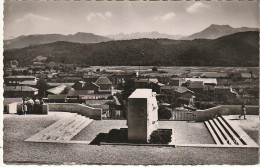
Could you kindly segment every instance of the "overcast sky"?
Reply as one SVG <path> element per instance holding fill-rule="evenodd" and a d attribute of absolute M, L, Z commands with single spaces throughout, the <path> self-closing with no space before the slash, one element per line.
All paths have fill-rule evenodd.
<path fill-rule="evenodd" d="M 120 33 L 143 32 L 157 31 L 161 33 L 188 35 L 203 30 L 211 24 L 227 24 L 234 27 L 259 27 L 259 2 L 238 1 L 234 2 L 220 2 L 216 1 L 212 2 L 186 2 L 188 1 L 178 2 L 174 1 L 168 2 L 110 2 L 84 2 L 80 1 L 60 2 L 33 1 L 29 2 L 17 1 L 4 2 L 4 37 L 5 39 L 22 35 L 55 33 L 64 34 L 73 34 L 77 32 L 88 32 L 100 35 L 107 35 Z"/>

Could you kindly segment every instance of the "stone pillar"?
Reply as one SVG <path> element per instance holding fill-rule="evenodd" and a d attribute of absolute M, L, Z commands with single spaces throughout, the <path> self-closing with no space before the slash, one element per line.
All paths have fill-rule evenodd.
<path fill-rule="evenodd" d="M 127 115 L 128 131 L 128 140 L 131 142 L 143 143 L 147 143 L 150 137 L 150 135 L 153 131 L 157 129 L 158 111 L 158 107 L 156 98 L 154 92 L 152 92 L 152 89 L 136 89 L 131 95 L 128 99 L 128 111 Z"/>
<path fill-rule="evenodd" d="M 49 105 L 47 104 L 43 104 L 42 109 L 42 113 L 40 114 L 48 114 L 49 110 Z"/>

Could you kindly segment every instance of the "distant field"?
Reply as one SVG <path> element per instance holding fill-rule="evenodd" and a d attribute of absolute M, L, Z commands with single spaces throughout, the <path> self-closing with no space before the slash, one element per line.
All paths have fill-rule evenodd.
<path fill-rule="evenodd" d="M 156 66 L 157 67 L 159 71 L 164 71 L 171 74 L 175 74 L 189 72 L 248 72 L 252 71 L 253 73 L 258 75 L 259 73 L 259 67 L 194 67 L 170 66 Z M 98 69 L 103 70 L 114 70 L 120 72 L 135 72 L 133 71 L 147 72 L 152 71 L 152 69 L 154 66 L 92 66 L 88 68 L 84 68 L 84 70 L 94 70 Z"/>

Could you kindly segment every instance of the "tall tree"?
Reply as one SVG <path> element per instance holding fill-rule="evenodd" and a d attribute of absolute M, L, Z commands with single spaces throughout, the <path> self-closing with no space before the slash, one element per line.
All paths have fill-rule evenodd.
<path fill-rule="evenodd" d="M 39 89 L 38 92 L 39 95 L 43 97 L 45 97 L 45 93 L 49 86 L 48 86 L 47 82 L 43 79 L 40 79 L 37 81 L 36 88 Z"/>

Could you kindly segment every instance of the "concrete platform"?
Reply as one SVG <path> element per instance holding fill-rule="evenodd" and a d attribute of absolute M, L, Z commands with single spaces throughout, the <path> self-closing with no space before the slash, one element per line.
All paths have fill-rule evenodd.
<path fill-rule="evenodd" d="M 199 145 L 197 140 L 206 136 L 202 135 L 197 139 L 196 136 L 197 131 L 193 132 L 187 131 L 186 135 L 182 135 L 179 137 L 184 137 L 189 134 L 191 134 L 193 143 L 197 143 L 196 145 L 181 143 L 176 148 L 170 147 L 155 147 L 141 146 L 103 145 L 89 145 L 88 142 L 99 133 L 108 131 L 109 129 L 125 127 L 126 121 L 122 120 L 106 121 L 94 121 L 81 131 L 74 139 L 67 142 L 57 143 L 45 142 L 47 143 L 33 142 L 25 142 L 26 139 L 46 128 L 57 121 L 62 117 L 63 113 L 49 113 L 53 116 L 40 115 L 36 116 L 32 115 L 25 116 L 11 115 L 4 115 L 4 119 L 3 160 L 5 164 L 51 164 L 62 165 L 67 164 L 110 165 L 180 165 L 201 165 L 216 164 L 221 165 L 225 164 L 236 165 L 254 165 L 259 163 L 259 148 L 236 148 L 210 147 L 209 143 L 206 148 Z M 197 132 L 207 130 L 203 124 L 197 124 L 191 123 L 184 129 L 187 129 L 191 126 L 199 131 Z M 178 121 L 171 121 L 178 124 L 169 124 L 178 129 L 187 123 L 186 122 Z M 182 122 L 180 124 L 176 122 Z"/>

